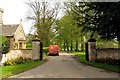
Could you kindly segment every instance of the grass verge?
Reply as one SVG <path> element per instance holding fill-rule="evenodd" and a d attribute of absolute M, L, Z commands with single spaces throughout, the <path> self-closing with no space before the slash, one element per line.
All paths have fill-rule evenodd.
<path fill-rule="evenodd" d="M 24 63 L 26 64 L 21 64 L 14 66 L 2 66 L 2 78 L 4 78 L 17 74 L 25 71 L 36 67 L 44 63 L 44 61 L 31 61 L 33 62 Z"/>
<path fill-rule="evenodd" d="M 120 73 L 120 69 L 119 66 L 111 65 L 106 64 L 98 63 L 87 61 L 86 61 L 85 57 L 85 53 L 83 52 L 73 52 L 73 55 L 74 53 L 77 57 L 78 55 L 78 60 L 82 63 L 92 66 L 99 68 L 101 68 L 107 70 L 116 72 Z"/>

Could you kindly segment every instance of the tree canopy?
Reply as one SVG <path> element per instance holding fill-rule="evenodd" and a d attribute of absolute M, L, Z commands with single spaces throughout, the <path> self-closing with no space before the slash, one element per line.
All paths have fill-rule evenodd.
<path fill-rule="evenodd" d="M 81 31 L 92 31 L 93 33 L 97 32 L 99 35 L 101 39 L 111 40 L 113 39 L 117 39 L 119 42 L 120 45 L 120 24 L 119 26 L 120 18 L 120 2 L 79 2 L 77 3 L 71 3 L 69 4 L 70 8 L 70 9 L 73 13 L 75 15 L 74 18 L 77 22 L 77 23 L 79 26 L 79 27 L 83 26 L 83 30 Z"/>
<path fill-rule="evenodd" d="M 89 29 L 97 32 L 101 37 L 102 38 L 110 40 L 116 38 L 119 40 L 120 40 L 120 24 L 119 26 L 120 18 L 120 13 L 119 15 L 120 11 L 120 3 L 118 2 L 111 2 L 113 3 L 109 2 L 106 3 L 104 2 L 100 3 L 90 3 L 86 5 L 90 8 L 87 9 L 91 10 L 89 9 L 93 10 L 95 15 L 91 16 L 89 17 L 91 17 L 90 20 L 93 20 L 91 24 L 95 25 L 91 28 L 87 27 L 90 25 L 88 25 L 83 28 L 87 28 Z"/>

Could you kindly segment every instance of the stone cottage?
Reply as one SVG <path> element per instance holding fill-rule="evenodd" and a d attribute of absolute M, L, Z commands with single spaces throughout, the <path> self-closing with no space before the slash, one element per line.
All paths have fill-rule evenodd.
<path fill-rule="evenodd" d="M 1 31 L 3 32 L 0 32 L 0 35 L 5 36 L 9 39 L 10 43 L 10 49 L 25 49 L 26 47 L 26 41 L 25 34 L 23 28 L 22 21 L 21 19 L 19 24 L 8 24 L 10 25 L 3 24 L 2 15 L 4 11 L 2 11 L 4 10 L 0 8 L 0 29 L 3 29 Z"/>

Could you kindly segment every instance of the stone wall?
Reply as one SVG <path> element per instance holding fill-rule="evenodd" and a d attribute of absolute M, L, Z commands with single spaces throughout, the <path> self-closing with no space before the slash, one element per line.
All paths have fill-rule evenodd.
<path fill-rule="evenodd" d="M 106 49 L 96 49 L 97 55 L 97 59 L 106 58 L 110 58 L 115 59 L 119 60 L 118 59 L 120 60 L 120 49 L 108 48 Z"/>
<path fill-rule="evenodd" d="M 33 43 L 32 48 L 33 49 L 18 49 L 10 50 L 10 52 L 6 54 L 3 54 L 2 57 L 2 61 L 1 59 L 0 63 L 6 63 L 4 62 L 8 61 L 12 59 L 15 59 L 20 57 L 27 58 L 32 58 L 34 60 L 39 60 L 40 54 L 40 40 L 36 37 L 33 41 L 32 45 Z"/>
<path fill-rule="evenodd" d="M 3 63 L 9 60 L 14 59 L 21 57 L 26 58 L 33 58 L 32 55 L 32 49 L 14 49 L 16 50 L 12 50 L 8 53 L 3 55 L 6 55 L 4 57 L 6 58 L 2 60 L 5 60 L 1 62 L 3 62 Z"/>

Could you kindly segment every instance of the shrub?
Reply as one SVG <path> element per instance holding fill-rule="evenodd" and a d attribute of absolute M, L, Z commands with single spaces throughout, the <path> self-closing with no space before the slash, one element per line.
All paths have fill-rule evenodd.
<path fill-rule="evenodd" d="M 43 50 L 43 54 L 47 54 L 48 52 L 48 47 L 44 47 Z"/>
<path fill-rule="evenodd" d="M 10 60 L 6 62 L 3 64 L 6 66 L 15 66 L 16 64 L 14 60 Z"/>
<path fill-rule="evenodd" d="M 0 53 L 6 54 L 5 53 L 9 52 L 10 43 L 9 45 L 10 42 L 9 39 L 8 39 L 5 37 L 0 35 Z"/>
<path fill-rule="evenodd" d="M 96 61 L 94 62 L 107 64 L 116 65 L 120 65 L 120 60 L 118 60 L 110 58 L 102 58 L 100 59 L 96 59 Z"/>
<path fill-rule="evenodd" d="M 27 58 L 19 57 L 19 58 L 12 60 L 10 60 L 4 63 L 5 66 L 14 66 L 14 65 L 26 63 L 32 61 L 32 59 L 31 58 Z"/>
<path fill-rule="evenodd" d="M 30 49 L 29 48 L 31 49 L 32 47 L 32 43 L 26 43 L 26 48 Z"/>

